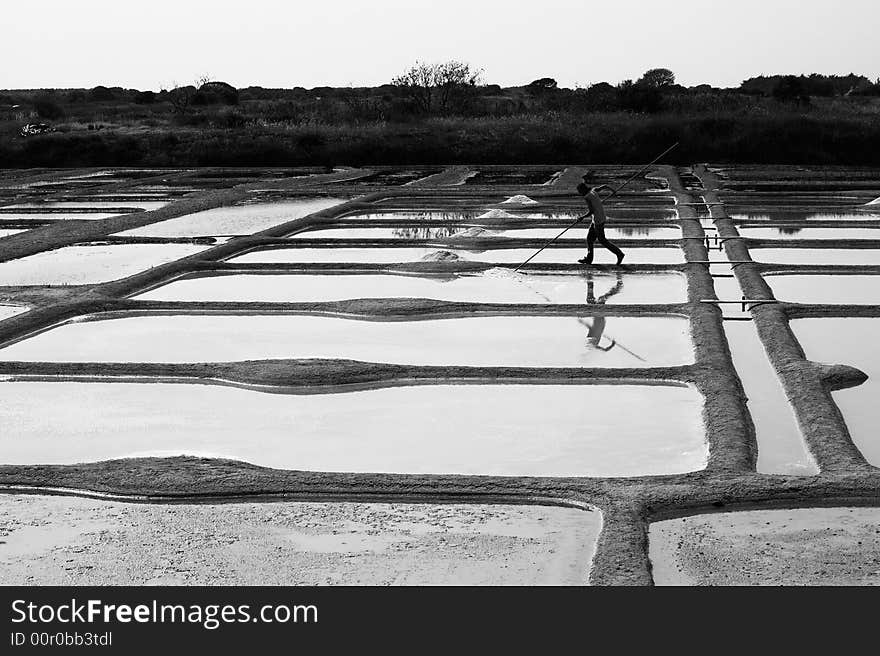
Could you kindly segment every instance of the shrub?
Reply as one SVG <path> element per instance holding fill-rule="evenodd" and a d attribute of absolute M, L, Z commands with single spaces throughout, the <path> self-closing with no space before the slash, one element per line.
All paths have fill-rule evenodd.
<path fill-rule="evenodd" d="M 192 99 L 192 105 L 203 106 L 220 104 L 227 105 L 237 105 L 239 102 L 239 93 L 234 87 L 224 82 L 216 81 L 203 83 L 195 93 Z"/>
<path fill-rule="evenodd" d="M 141 91 L 136 94 L 134 98 L 134 103 L 142 105 L 153 104 L 156 100 L 156 96 L 155 92 L 147 90 L 149 91 Z"/>
<path fill-rule="evenodd" d="M 88 94 L 89 100 L 96 102 L 108 102 L 116 99 L 116 95 L 112 89 L 99 85 L 90 90 Z"/>
<path fill-rule="evenodd" d="M 241 113 L 234 110 L 221 112 L 217 115 L 213 122 L 216 127 L 227 129 L 239 129 L 244 128 L 247 124 L 247 118 Z"/>
<path fill-rule="evenodd" d="M 39 117 L 49 120 L 58 120 L 64 118 L 65 114 L 64 110 L 61 106 L 52 96 L 46 95 L 36 96 L 33 102 L 34 109 L 37 113 Z"/>
<path fill-rule="evenodd" d="M 806 85 L 802 78 L 791 75 L 787 75 L 778 80 L 772 91 L 773 97 L 782 102 L 789 102 L 809 104 L 810 101 Z"/>
<path fill-rule="evenodd" d="M 194 96 L 197 92 L 196 88 L 190 84 L 186 86 L 176 86 L 168 92 L 165 96 L 172 106 L 174 113 L 180 115 L 184 115 L 190 111 Z"/>
<path fill-rule="evenodd" d="M 663 101 L 663 97 L 658 87 L 634 83 L 628 80 L 620 84 L 617 88 L 619 105 L 622 109 L 638 113 L 655 113 L 661 110 Z"/>
<path fill-rule="evenodd" d="M 658 68 L 647 70 L 638 81 L 637 84 L 653 88 L 664 88 L 673 86 L 675 83 L 675 75 L 671 70 L 663 68 Z"/>

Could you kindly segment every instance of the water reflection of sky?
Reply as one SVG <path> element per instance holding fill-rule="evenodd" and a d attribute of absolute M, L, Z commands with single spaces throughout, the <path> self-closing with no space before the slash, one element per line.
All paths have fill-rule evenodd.
<path fill-rule="evenodd" d="M 543 185 L 549 182 L 560 171 L 557 169 L 545 169 L 536 171 L 495 171 L 487 170 L 479 171 L 474 175 L 465 180 L 465 184 L 491 185 L 495 184 L 508 185 Z"/>
<path fill-rule="evenodd" d="M 621 367 L 672 366 L 694 362 L 688 319 L 680 317 L 607 317 L 602 336 L 593 331 L 596 343 L 605 346 L 612 340 L 620 346 L 602 351 L 589 347 L 590 329 L 595 320 L 586 313 L 587 326 L 574 317 L 520 316 L 443 318 L 412 321 L 373 321 L 331 317 L 276 315 L 245 315 L 201 316 L 193 315 L 128 317 L 62 325 L 2 349 L 8 360 L 77 362 L 228 362 L 268 359 L 347 359 L 365 362 L 428 366 Z"/>
<path fill-rule="evenodd" d="M 355 221 L 386 223 L 427 222 L 478 223 L 497 223 L 497 219 L 480 219 L 481 215 L 486 214 L 486 210 L 461 210 L 414 209 L 404 210 L 369 212 L 345 215 L 339 219 L 346 223 Z M 578 208 L 565 211 L 523 211 L 516 208 L 509 208 L 505 211 L 512 215 L 506 218 L 511 221 L 532 222 L 542 221 L 547 222 L 570 223 L 585 213 Z M 636 221 L 665 221 L 677 217 L 675 210 L 661 209 L 624 208 L 609 209 L 608 214 L 609 223 L 619 220 Z"/>
<path fill-rule="evenodd" d="M 825 228 L 790 226 L 779 226 L 777 227 L 739 227 L 738 231 L 742 237 L 761 239 L 783 239 L 787 238 L 810 239 L 833 239 L 837 240 L 858 239 L 880 239 L 880 228 L 869 228 L 829 227 Z"/>
<path fill-rule="evenodd" d="M 777 300 L 809 304 L 836 304 L 876 305 L 880 294 L 880 275 L 845 275 L 772 274 L 765 277 Z M 873 344 L 874 340 L 869 340 L 865 343 Z"/>
<path fill-rule="evenodd" d="M 825 212 L 813 210 L 789 210 L 768 210 L 749 212 L 731 212 L 730 217 L 735 220 L 746 221 L 787 221 L 791 222 L 804 221 L 880 221 L 880 213 L 864 211 L 843 211 Z"/>
<path fill-rule="evenodd" d="M 880 405 L 876 402 L 880 385 L 880 357 L 877 350 L 866 346 L 876 341 L 880 322 L 873 318 L 810 318 L 793 321 L 791 327 L 804 349 L 808 358 L 818 362 L 847 364 L 858 368 L 868 374 L 868 380 L 859 386 L 833 392 L 834 400 L 842 412 L 851 436 L 856 445 L 870 463 L 876 466 L 880 465 L 880 442 L 877 438 L 877 426 L 880 419 Z"/>
<path fill-rule="evenodd" d="M 441 169 L 414 169 L 410 170 L 405 170 L 375 173 L 371 175 L 354 180 L 355 184 L 378 185 L 402 185 L 439 173 Z"/>
<path fill-rule="evenodd" d="M 389 263 L 454 261 L 458 260 L 475 262 L 520 264 L 534 256 L 533 263 L 572 264 L 585 255 L 585 247 L 549 247 L 537 253 L 534 247 L 494 248 L 481 248 L 477 245 L 462 247 L 430 244 L 423 246 L 401 246 L 387 247 L 355 246 L 329 247 L 307 246 L 257 249 L 231 258 L 227 261 L 234 264 L 265 263 L 288 264 L 329 263 Z M 638 247 L 626 249 L 627 264 L 678 264 L 685 261 L 680 247 L 657 247 Z M 595 264 L 608 265 L 615 262 L 615 256 L 605 249 L 597 249 Z"/>
<path fill-rule="evenodd" d="M 387 273 L 335 273 L 277 274 L 269 273 L 195 274 L 178 279 L 137 296 L 137 300 L 233 302 L 255 301 L 264 302 L 322 302 L 369 298 L 422 298 L 453 302 L 591 305 L 677 303 L 687 301 L 685 277 L 677 273 L 658 273 L 642 274 L 615 272 L 586 272 L 581 275 L 542 273 L 514 273 L 508 269 L 492 269 L 481 273 L 454 275 L 399 275 Z"/>
<path fill-rule="evenodd" d="M 508 238 L 525 239 L 550 239 L 558 236 L 563 229 L 559 227 L 514 228 L 508 229 L 501 227 L 483 227 L 471 225 L 450 223 L 445 225 L 419 225 L 376 227 L 357 227 L 350 225 L 330 226 L 296 233 L 292 238 L 316 240 L 330 239 L 357 240 L 397 239 L 425 240 Z M 679 226 L 619 226 L 606 228 L 606 234 L 610 239 L 628 238 L 678 239 L 682 236 Z M 585 238 L 588 225 L 585 221 L 564 234 L 565 239 L 580 239 Z"/>
<path fill-rule="evenodd" d="M 421 210 L 423 211 L 377 212 L 371 212 L 348 215 L 341 217 L 347 221 L 382 222 L 402 222 L 415 221 L 450 222 L 457 223 L 474 220 L 481 212 L 473 211 L 455 211 Z"/>
<path fill-rule="evenodd" d="M 5 425 L 15 425 L 17 430 L 0 433 L 5 462 L 14 464 L 91 462 L 128 456 L 138 452 L 209 453 L 264 466 L 314 471 L 374 472 L 539 476 L 637 476 L 695 471 L 705 466 L 707 449 L 700 415 L 703 399 L 694 388 L 644 385 L 432 385 L 309 395 L 271 394 L 222 386 L 127 383 L 20 382 L 3 384 L 0 406 Z M 83 439 L 83 417 L 89 417 L 88 439 Z M 298 427 L 296 439 L 291 439 L 291 426 Z"/>
<path fill-rule="evenodd" d="M 750 248 L 750 254 L 753 260 L 766 263 L 820 265 L 846 265 L 850 266 L 873 265 L 880 265 L 880 249 L 868 248 L 826 248 Z"/>

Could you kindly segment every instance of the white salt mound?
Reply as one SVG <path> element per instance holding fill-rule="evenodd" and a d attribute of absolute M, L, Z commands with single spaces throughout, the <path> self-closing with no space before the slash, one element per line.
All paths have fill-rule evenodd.
<path fill-rule="evenodd" d="M 482 275 L 486 277 L 493 278 L 519 280 L 525 277 L 527 274 L 520 273 L 508 268 L 500 267 L 494 267 L 483 272 Z"/>
<path fill-rule="evenodd" d="M 511 204 L 530 205 L 539 204 L 538 202 L 524 195 L 515 195 L 502 202 L 501 204 Z"/>
<path fill-rule="evenodd" d="M 557 183 L 558 181 L 565 172 L 565 170 L 561 170 L 563 171 L 558 171 L 552 175 L 550 179 L 542 184 L 542 186 L 551 186 Z"/>
<path fill-rule="evenodd" d="M 494 209 L 476 217 L 479 219 L 501 219 L 518 218 L 517 216 L 508 212 L 504 210 L 498 209 Z"/>
<path fill-rule="evenodd" d="M 449 239 L 466 239 L 486 237 L 496 234 L 496 231 L 489 230 L 479 227 L 470 227 L 470 228 L 457 232 L 449 236 Z"/>
<path fill-rule="evenodd" d="M 648 189 L 647 192 L 656 192 L 665 193 L 669 191 L 668 184 L 668 180 L 664 177 L 647 174 L 644 179 L 655 181 L 661 186 L 657 189 Z"/>
<path fill-rule="evenodd" d="M 424 256 L 421 261 L 430 262 L 457 261 L 461 259 L 457 254 L 444 250 L 440 250 Z"/>

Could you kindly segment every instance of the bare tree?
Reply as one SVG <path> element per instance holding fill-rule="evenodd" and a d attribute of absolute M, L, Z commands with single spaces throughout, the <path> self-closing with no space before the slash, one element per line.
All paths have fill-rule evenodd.
<path fill-rule="evenodd" d="M 410 99 L 421 112 L 430 113 L 433 107 L 437 64 L 429 64 L 417 61 L 414 65 L 401 75 L 394 78 L 391 83 L 405 90 Z"/>
<path fill-rule="evenodd" d="M 430 64 L 418 61 L 401 75 L 394 78 L 391 83 L 405 90 L 408 96 L 420 112 L 427 114 L 433 113 L 435 110 L 446 113 L 454 109 L 458 102 L 467 95 L 467 91 L 481 82 L 482 69 L 473 69 L 469 64 L 453 60 L 447 62 Z"/>
<path fill-rule="evenodd" d="M 172 105 L 174 113 L 179 114 L 185 114 L 189 112 L 194 98 L 199 88 L 210 81 L 210 76 L 206 74 L 196 79 L 194 83 L 189 85 L 180 85 L 176 83 L 168 93 L 168 97 Z"/>
<path fill-rule="evenodd" d="M 438 90 L 440 112 L 447 113 L 454 109 L 468 97 L 469 91 L 476 87 L 481 80 L 482 70 L 471 69 L 471 65 L 453 60 L 439 65 L 436 81 Z"/>

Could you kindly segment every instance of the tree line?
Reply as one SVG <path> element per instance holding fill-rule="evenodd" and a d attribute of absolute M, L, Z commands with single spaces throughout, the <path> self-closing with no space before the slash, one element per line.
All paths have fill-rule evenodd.
<path fill-rule="evenodd" d="M 674 72 L 665 68 L 648 69 L 640 78 L 617 83 L 599 82 L 572 89 L 560 87 L 553 77 L 539 78 L 523 86 L 505 88 L 485 82 L 483 70 L 457 60 L 437 63 L 417 62 L 387 83 L 376 87 L 331 87 L 272 89 L 254 86 L 240 89 L 206 75 L 195 82 L 155 91 L 99 86 L 89 89 L 18 91 L 0 92 L 0 108 L 29 108 L 41 119 L 57 121 L 88 107 L 128 104 L 148 108 L 166 108 L 180 123 L 200 123 L 199 113 L 215 108 L 249 106 L 238 113 L 225 112 L 228 123 L 247 123 L 246 114 L 259 115 L 268 121 L 291 122 L 322 119 L 332 122 L 355 120 L 379 120 L 402 121 L 434 116 L 507 116 L 525 112 L 569 112 L 698 113 L 722 108 L 745 109 L 764 99 L 808 107 L 814 98 L 880 96 L 880 79 L 873 82 L 863 75 L 780 75 L 752 77 L 735 88 L 719 88 L 706 84 L 687 87 L 677 84 Z"/>

